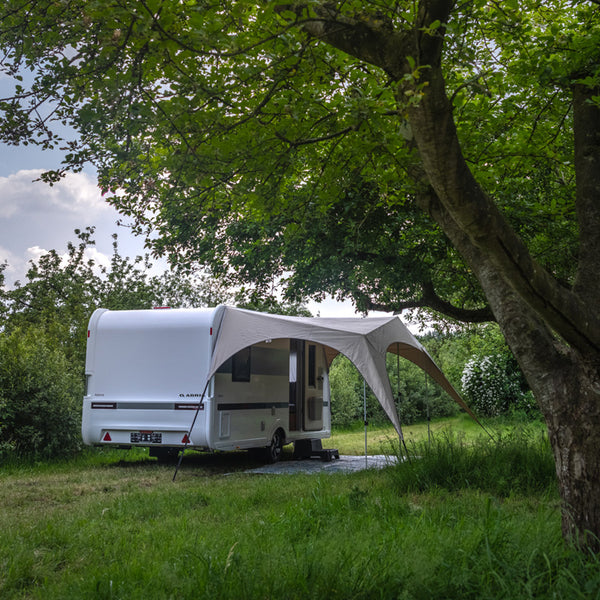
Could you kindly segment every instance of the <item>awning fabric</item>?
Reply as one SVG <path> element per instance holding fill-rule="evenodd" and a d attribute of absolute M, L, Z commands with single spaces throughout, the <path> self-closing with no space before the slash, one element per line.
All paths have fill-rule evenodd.
<path fill-rule="evenodd" d="M 269 340 L 285 338 L 313 341 L 325 345 L 329 365 L 339 352 L 349 358 L 364 378 L 401 436 L 402 432 L 386 367 L 386 352 L 398 354 L 414 363 L 426 372 L 467 412 L 471 412 L 424 348 L 410 332 L 397 316 L 365 318 L 313 318 L 266 314 L 230 307 L 223 307 L 222 321 L 216 335 L 208 380 L 212 377 L 221 364 L 240 350 L 251 345 Z"/>

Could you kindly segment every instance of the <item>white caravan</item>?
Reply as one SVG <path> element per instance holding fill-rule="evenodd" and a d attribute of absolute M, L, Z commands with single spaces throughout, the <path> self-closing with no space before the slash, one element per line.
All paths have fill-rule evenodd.
<path fill-rule="evenodd" d="M 209 373 L 216 342 L 227 306 L 210 309 L 164 309 L 123 311 L 95 310 L 89 322 L 86 359 L 86 394 L 83 401 L 82 432 L 84 444 L 122 447 L 149 446 L 151 455 L 166 458 L 185 447 L 214 450 L 261 449 L 267 461 L 278 460 L 283 444 L 305 440 L 317 449 L 321 446 L 310 441 L 329 437 L 331 428 L 328 366 L 324 345 L 300 339 L 270 339 L 267 333 L 261 342 L 249 344 L 227 358 L 213 373 Z M 243 340 L 245 331 L 238 331 L 238 337 Z"/>
<path fill-rule="evenodd" d="M 353 362 L 383 407 L 402 439 L 402 433 L 392 390 L 386 370 L 386 356 L 389 351 L 412 361 L 432 377 L 465 411 L 474 416 L 423 347 L 396 316 L 367 318 L 314 318 L 264 314 L 225 306 L 209 309 L 171 309 L 120 311 L 96 310 L 90 319 L 86 360 L 86 393 L 83 404 L 82 436 L 86 445 L 149 446 L 152 454 L 161 457 L 177 454 L 185 446 L 215 450 L 262 449 L 268 461 L 278 460 L 283 444 L 294 442 L 296 456 L 317 455 L 329 460 L 337 451 L 322 450 L 320 440 L 330 436 L 330 397 L 328 369 L 334 357 L 341 352 Z"/>

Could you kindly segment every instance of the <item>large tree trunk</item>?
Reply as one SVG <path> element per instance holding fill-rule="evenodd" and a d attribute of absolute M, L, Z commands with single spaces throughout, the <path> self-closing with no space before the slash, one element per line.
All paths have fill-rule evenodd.
<path fill-rule="evenodd" d="M 558 339 L 543 321 L 523 300 L 506 281 L 499 270 L 456 224 L 432 190 L 419 198 L 420 205 L 436 220 L 471 267 L 481 284 L 497 321 L 533 392 L 545 419 L 554 456 L 562 504 L 562 527 L 565 538 L 592 549 L 600 551 L 600 433 L 600 389 L 599 356 L 590 354 L 583 356 Z"/>
<path fill-rule="evenodd" d="M 554 456 L 562 504 L 562 526 L 565 537 L 582 546 L 600 550 L 600 423 L 600 379 L 598 371 L 598 356 L 583 356 L 555 338 L 543 323 L 516 297 L 504 297 L 493 301 L 498 322 L 529 383 L 545 419 Z"/>
<path fill-rule="evenodd" d="M 600 551 L 600 380 L 597 367 L 587 358 L 583 358 L 570 351 L 565 354 L 563 364 L 556 371 L 542 373 L 543 364 L 536 367 L 537 374 L 529 376 L 530 382 L 544 413 L 554 454 L 562 502 L 563 534 L 581 545 Z"/>
<path fill-rule="evenodd" d="M 581 546 L 600 551 L 600 435 L 600 378 L 598 368 L 598 356 L 583 356 L 556 338 L 550 330 L 510 287 L 503 282 L 501 277 L 483 272 L 480 279 L 503 333 L 533 392 L 545 419 L 554 456 L 562 506 L 562 526 L 564 537 Z"/>

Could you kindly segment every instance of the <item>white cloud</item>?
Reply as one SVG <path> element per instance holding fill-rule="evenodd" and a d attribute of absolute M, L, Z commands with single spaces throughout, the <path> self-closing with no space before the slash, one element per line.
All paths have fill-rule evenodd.
<path fill-rule="evenodd" d="M 110 267 L 111 257 L 106 254 L 99 252 L 96 248 L 92 247 L 86 249 L 85 254 L 86 259 L 92 259 L 97 266 L 102 266 L 108 268 Z"/>
<path fill-rule="evenodd" d="M 38 262 L 43 255 L 48 253 L 48 250 L 41 248 L 38 246 L 28 247 L 26 252 L 29 259 L 34 261 Z"/>
<path fill-rule="evenodd" d="M 9 266 L 5 271 L 6 281 L 10 285 L 16 280 L 23 280 L 31 259 L 37 260 L 48 249 L 55 249 L 60 255 L 67 252 L 67 242 L 79 243 L 73 230 L 94 226 L 96 230 L 94 238 L 97 244 L 86 251 L 86 256 L 95 260 L 96 264 L 108 265 L 112 254 L 112 233 L 119 232 L 120 251 L 125 255 L 136 255 L 143 251 L 143 240 L 131 236 L 127 230 L 117 227 L 118 213 L 102 197 L 93 175 L 85 173 L 70 174 L 53 186 L 36 180 L 43 171 L 39 169 L 24 169 L 0 178 L 0 262 L 7 262 Z"/>
<path fill-rule="evenodd" d="M 107 203 L 103 199 L 95 181 L 86 173 L 69 173 L 60 181 L 52 186 L 37 180 L 44 170 L 39 169 L 32 169 L 19 171 L 6 177 L 0 177 L 0 218 L 10 218 L 21 215 L 36 215 L 60 212 L 65 216 L 73 218 L 92 218 L 100 216 L 111 210 Z"/>
<path fill-rule="evenodd" d="M 3 246 L 0 246 L 0 264 L 6 263 L 7 266 L 4 272 L 5 276 L 13 278 L 19 273 L 23 272 L 27 262 L 21 257 L 20 257 Z"/>

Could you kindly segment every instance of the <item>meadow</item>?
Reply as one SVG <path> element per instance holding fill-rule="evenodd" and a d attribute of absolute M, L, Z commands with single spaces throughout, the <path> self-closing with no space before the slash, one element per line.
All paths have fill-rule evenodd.
<path fill-rule="evenodd" d="M 126 599 L 279 598 L 359 599 L 502 598 L 600 598 L 600 563 L 596 557 L 577 552 L 561 540 L 560 509 L 549 446 L 542 425 L 492 424 L 493 440 L 462 418 L 432 422 L 429 439 L 426 423 L 405 428 L 410 459 L 396 466 L 353 473 L 258 475 L 244 472 L 257 464 L 244 454 L 187 454 L 174 483 L 172 465 L 158 464 L 143 451 L 89 451 L 74 460 L 39 464 L 17 463 L 3 465 L 0 473 L 0 597 L 4 599 L 45 598 Z M 364 431 L 359 427 L 334 434 L 327 446 L 339 448 L 341 453 L 359 454 L 364 451 Z M 397 452 L 398 440 L 389 427 L 369 427 L 369 453 Z"/>

